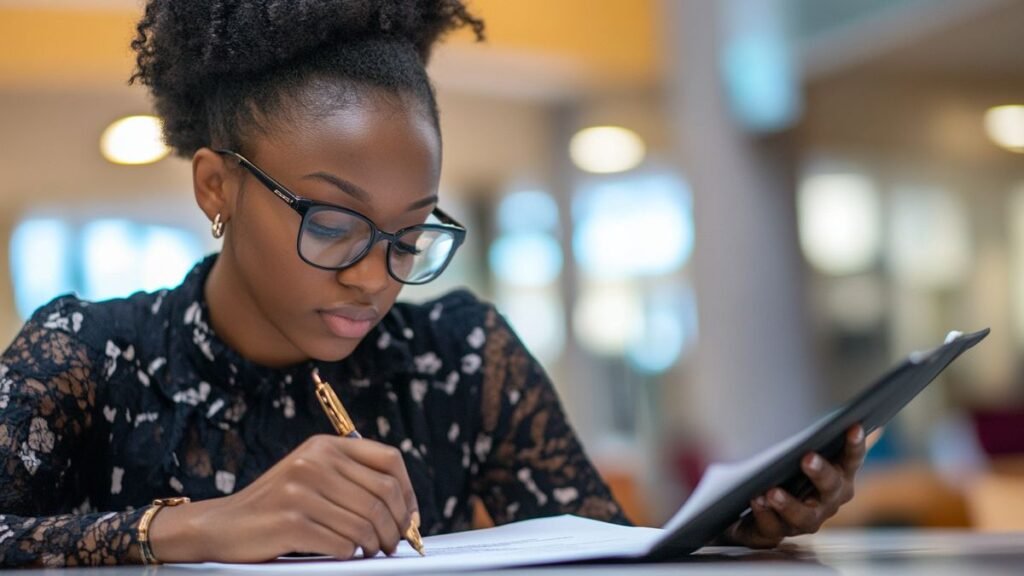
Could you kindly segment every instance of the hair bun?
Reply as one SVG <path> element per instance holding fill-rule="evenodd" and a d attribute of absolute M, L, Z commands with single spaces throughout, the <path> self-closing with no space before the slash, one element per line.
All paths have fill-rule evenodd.
<path fill-rule="evenodd" d="M 252 112 L 253 108 L 265 113 L 280 111 L 282 101 L 296 97 L 298 86 L 323 72 L 337 79 L 392 89 L 407 89 L 419 96 L 437 123 L 436 102 L 424 67 L 435 44 L 447 32 L 467 25 L 482 40 L 484 23 L 467 12 L 462 0 L 149 0 L 131 46 L 137 52 L 137 68 L 129 82 L 139 81 L 150 88 L 157 114 L 164 120 L 164 140 L 182 157 L 191 157 L 196 150 L 213 142 L 234 143 L 248 130 L 259 126 Z"/>
<path fill-rule="evenodd" d="M 432 47 L 446 32 L 464 25 L 470 26 L 478 38 L 483 38 L 483 22 L 469 14 L 460 0 L 150 0 L 132 46 L 137 52 L 138 71 L 133 76 L 152 86 L 165 71 L 176 78 L 190 77 L 197 82 L 235 74 L 247 74 L 276 67 L 327 44 L 342 43 L 369 38 L 393 38 L 406 40 L 413 46 L 424 64 L 428 61 Z M 173 70 L 187 66 L 187 70 Z"/>

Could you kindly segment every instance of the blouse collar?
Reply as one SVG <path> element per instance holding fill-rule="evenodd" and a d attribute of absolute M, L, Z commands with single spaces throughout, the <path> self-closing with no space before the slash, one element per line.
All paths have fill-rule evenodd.
<path fill-rule="evenodd" d="M 281 368 L 271 368 L 246 359 L 222 340 L 209 324 L 210 313 L 204 292 L 205 281 L 217 257 L 216 253 L 205 258 L 190 271 L 181 285 L 169 294 L 171 301 L 166 308 L 173 316 L 168 319 L 171 334 L 178 332 L 176 342 L 197 372 L 198 376 L 212 386 L 230 389 L 242 386 L 260 395 L 271 388 L 307 380 L 314 365 L 335 378 L 342 375 L 352 379 L 390 377 L 396 373 L 413 369 L 412 352 L 407 339 L 394 336 L 405 333 L 406 323 L 399 305 L 395 306 L 364 338 L 350 356 L 338 362 L 305 361 Z"/>

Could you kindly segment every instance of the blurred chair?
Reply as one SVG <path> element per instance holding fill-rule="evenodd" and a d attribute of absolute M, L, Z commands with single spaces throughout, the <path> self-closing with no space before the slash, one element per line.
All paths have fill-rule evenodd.
<path fill-rule="evenodd" d="M 976 411 L 972 417 L 978 443 L 989 459 L 988 470 L 966 484 L 965 493 L 973 525 L 979 530 L 990 531 L 1024 530 L 1024 407 L 994 409 Z"/>
<path fill-rule="evenodd" d="M 972 524 L 967 503 L 960 488 L 946 481 L 927 464 L 895 464 L 862 471 L 857 478 L 855 499 L 841 508 L 838 514 L 826 523 L 826 527 L 867 526 L 914 527 L 930 528 L 968 527 Z"/>
<path fill-rule="evenodd" d="M 637 478 L 629 472 L 607 470 L 602 472 L 603 478 L 627 517 L 637 526 L 651 526 L 651 517 L 645 500 L 638 486 Z"/>
<path fill-rule="evenodd" d="M 1017 456 L 1024 457 L 1024 407 L 1015 407 L 996 410 L 991 409 L 975 411 L 972 416 L 975 431 L 978 442 L 985 453 L 995 458 L 1007 456 Z"/>
<path fill-rule="evenodd" d="M 1015 459 L 1013 465 L 1018 469 L 1014 472 L 994 472 L 982 475 L 967 486 L 966 498 L 973 527 L 981 531 L 1024 531 L 1024 459 Z"/>

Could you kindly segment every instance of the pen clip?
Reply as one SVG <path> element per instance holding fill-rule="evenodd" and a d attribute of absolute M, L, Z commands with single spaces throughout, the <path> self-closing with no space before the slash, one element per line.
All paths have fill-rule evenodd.
<path fill-rule="evenodd" d="M 351 419 L 333 390 L 327 383 L 320 378 L 318 370 L 314 369 L 312 374 L 315 385 L 315 391 L 317 398 L 334 428 L 339 435 L 349 437 L 359 437 L 359 436 Z"/>

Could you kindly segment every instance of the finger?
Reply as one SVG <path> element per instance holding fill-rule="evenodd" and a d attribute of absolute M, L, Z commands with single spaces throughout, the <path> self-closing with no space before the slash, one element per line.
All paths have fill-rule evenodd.
<path fill-rule="evenodd" d="M 377 537 L 379 548 L 389 555 L 394 553 L 401 538 L 402 523 L 408 513 L 404 508 L 404 502 L 398 497 L 397 488 L 391 488 L 390 502 L 374 491 L 371 485 L 394 484 L 394 480 L 354 462 L 350 462 L 345 466 L 336 466 L 333 470 L 333 477 L 323 484 L 330 488 L 320 490 L 320 495 L 337 507 L 344 510 L 369 523 Z M 363 548 L 368 555 L 370 551 Z"/>
<path fill-rule="evenodd" d="M 304 521 L 302 529 L 295 531 L 303 534 L 296 545 L 302 548 L 315 547 L 314 551 L 344 558 L 352 557 L 356 547 L 362 547 L 365 556 L 375 556 L 381 549 L 380 541 L 371 523 L 354 513 L 338 506 L 316 493 L 309 493 L 304 497 L 297 501 Z M 307 540 L 310 534 L 319 536 L 317 540 Z M 320 532 L 317 528 L 329 531 L 330 535 Z M 351 543 L 351 551 L 347 548 Z"/>
<path fill-rule="evenodd" d="M 818 507 L 802 503 L 782 489 L 776 488 L 768 492 L 768 501 L 771 507 L 788 526 L 789 534 L 802 533 L 813 533 L 819 528 L 823 519 Z"/>
<path fill-rule="evenodd" d="M 751 540 L 755 547 L 763 547 L 768 548 L 776 546 L 785 537 L 789 535 L 788 528 L 781 518 L 768 504 L 765 496 L 760 496 L 751 502 L 751 515 L 746 519 L 750 521 L 751 533 Z"/>
<path fill-rule="evenodd" d="M 295 537 L 300 541 L 295 544 L 295 552 L 305 552 L 328 555 L 339 559 L 346 560 L 352 558 L 359 545 L 325 525 L 311 520 L 302 532 L 301 538 Z"/>
<path fill-rule="evenodd" d="M 330 507 L 347 510 L 360 519 L 356 524 L 361 528 L 368 523 L 375 533 L 375 542 L 371 542 L 365 552 L 372 553 L 382 548 L 390 554 L 396 549 L 400 537 L 399 528 L 388 504 L 365 485 L 375 483 L 398 484 L 393 479 L 377 478 L 380 474 L 348 458 L 330 451 L 324 453 L 329 457 L 322 457 L 315 460 L 310 458 L 295 458 L 289 471 L 294 478 L 284 488 L 286 495 L 291 496 L 303 510 L 311 510 L 307 494 L 313 494 L 331 503 Z M 401 507 L 403 502 L 397 496 L 392 499 Z M 405 514 L 404 510 L 399 510 L 398 514 Z"/>
<path fill-rule="evenodd" d="M 404 502 L 404 507 L 408 510 L 410 517 L 398 518 L 403 528 L 407 526 L 411 516 L 412 512 L 418 512 L 418 503 L 401 452 L 392 446 L 368 440 L 362 440 L 358 442 L 350 441 L 344 446 L 344 454 L 372 469 L 392 477 L 398 481 L 401 495 Z"/>
<path fill-rule="evenodd" d="M 841 467 L 844 473 L 848 478 L 852 478 L 856 472 L 862 465 L 866 452 L 864 429 L 862 425 L 856 425 L 847 430 L 847 441 L 841 461 Z"/>
<path fill-rule="evenodd" d="M 337 508 L 332 509 L 325 506 L 313 513 L 317 524 L 323 526 L 329 526 L 335 534 L 340 535 L 341 544 L 344 548 L 344 542 L 350 542 L 355 546 L 361 548 L 364 557 L 374 557 L 381 551 L 381 543 L 373 527 L 369 522 L 345 509 Z M 354 548 L 349 557 L 355 554 Z"/>
<path fill-rule="evenodd" d="M 817 499 L 823 503 L 832 502 L 839 499 L 839 493 L 843 483 L 843 472 L 816 453 L 812 453 L 805 456 L 802 461 L 802 468 L 817 490 L 819 495 Z"/>

